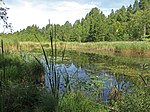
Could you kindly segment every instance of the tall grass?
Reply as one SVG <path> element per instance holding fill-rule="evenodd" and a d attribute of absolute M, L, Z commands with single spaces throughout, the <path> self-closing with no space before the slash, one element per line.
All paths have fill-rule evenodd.
<path fill-rule="evenodd" d="M 42 66 L 38 66 L 37 62 L 33 61 L 28 62 L 23 59 L 18 55 L 5 53 L 5 47 L 6 47 L 3 40 L 1 40 L 1 44 L 0 49 L 1 47 L 0 62 L 0 111 L 3 112 L 14 112 L 27 111 L 27 108 L 29 109 L 28 111 L 31 111 L 34 105 L 35 107 L 36 103 L 36 102 L 39 103 L 39 101 L 37 102 L 37 96 L 34 96 L 38 94 L 40 97 L 40 95 L 36 89 L 38 89 L 34 86 L 41 81 L 37 82 L 36 82 L 42 73 L 43 72 L 43 68 L 40 67 Z"/>
<path fill-rule="evenodd" d="M 50 40 L 51 54 L 50 52 L 51 56 L 50 60 L 49 61 L 43 46 L 37 36 L 35 35 L 36 38 L 40 44 L 44 57 L 46 64 L 46 65 L 48 69 L 49 70 L 45 72 L 47 72 L 46 76 L 47 74 L 50 85 L 51 93 L 56 100 L 57 102 L 55 106 L 55 111 L 58 111 L 59 95 L 59 90 L 60 80 L 60 76 L 57 72 L 56 67 L 57 57 L 57 53 L 56 42 L 54 43 L 53 37 L 56 41 L 56 33 L 54 35 L 54 29 L 55 31 L 56 32 L 56 26 L 54 26 L 54 28 L 52 26 L 50 33 Z M 35 57 L 35 58 L 40 64 L 40 61 Z"/>
<path fill-rule="evenodd" d="M 61 42 L 59 43 L 58 41 L 58 45 L 59 47 L 57 48 L 62 48 L 62 45 L 63 47 L 65 43 L 66 45 L 66 49 L 70 50 L 74 50 L 82 52 L 95 53 L 109 53 L 114 54 L 131 57 L 144 57 L 149 58 L 150 56 L 150 46 L 149 42 L 143 41 L 133 41 L 131 42 L 127 41 L 123 42 L 125 41 L 120 41 L 118 42 L 97 42 L 91 43 L 93 42 L 88 43 L 84 43 L 70 42 Z"/>
<path fill-rule="evenodd" d="M 3 71 L 3 67 L 2 65 L 5 61 L 5 81 L 3 77 L 3 72 L 1 72 L 1 78 L 0 83 L 1 81 L 0 90 L 1 88 L 0 93 L 1 91 L 0 98 L 1 112 L 14 112 L 29 111 L 27 112 L 33 111 L 36 106 L 40 103 L 40 98 L 38 98 L 42 95 L 39 93 L 41 88 L 40 83 L 42 80 L 39 79 L 43 73 L 43 68 L 37 64 L 38 63 L 34 61 L 26 62 L 18 56 L 15 56 L 11 54 L 5 54 L 5 59 L 2 60 L 2 58 L 0 55 L 0 71 Z"/>
<path fill-rule="evenodd" d="M 60 106 L 60 108 L 61 112 L 108 112 L 108 111 L 105 107 L 105 106 L 98 103 L 86 97 L 85 97 L 83 93 L 79 91 L 75 92 L 77 93 L 72 92 L 68 94 L 67 94 L 62 98 L 62 102 Z"/>
<path fill-rule="evenodd" d="M 5 75 L 5 64 L 4 53 L 4 49 L 3 40 L 1 40 L 1 56 L 0 56 L 2 59 L 3 61 L 4 59 L 4 63 L 2 63 L 2 68 L 3 66 L 1 75 L 0 80 L 0 84 L 1 90 L 0 88 L 1 95 L 0 99 L 1 101 L 0 100 L 1 107 L 1 111 L 4 112 L 4 103 L 5 97 L 2 96 L 5 94 L 4 88 L 2 87 L 4 87 L 5 77 L 6 73 Z"/>
<path fill-rule="evenodd" d="M 82 52 L 96 53 L 99 52 L 116 53 L 120 53 L 121 55 L 130 56 L 137 56 L 150 57 L 150 46 L 149 42 L 145 41 L 120 41 L 118 42 L 92 42 L 86 43 L 70 42 L 57 42 L 57 44 L 55 44 L 57 47 L 57 49 L 61 49 L 65 47 L 66 45 L 66 49 L 69 50 L 74 50 Z M 35 42 L 20 42 L 20 47 L 23 49 L 31 50 L 35 49 L 39 49 L 40 47 L 39 43 Z M 41 43 L 45 49 L 50 47 L 52 45 L 47 42 L 43 43 Z"/>
<path fill-rule="evenodd" d="M 11 38 L 1 38 L 0 36 L 0 39 L 4 41 L 3 46 L 5 46 L 3 50 L 6 52 L 4 53 L 12 53 L 20 51 L 20 45 L 18 40 Z"/>

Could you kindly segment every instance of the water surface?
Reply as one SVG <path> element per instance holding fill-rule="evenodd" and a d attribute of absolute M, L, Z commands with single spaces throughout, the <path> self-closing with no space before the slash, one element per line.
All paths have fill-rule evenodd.
<path fill-rule="evenodd" d="M 66 51 L 62 62 L 61 58 L 62 54 L 60 50 L 58 53 L 57 64 L 55 65 L 57 69 L 57 73 L 60 74 L 64 73 L 64 76 L 61 75 L 60 82 L 60 93 L 64 92 L 65 90 L 65 83 L 64 77 L 69 76 L 70 80 L 70 86 L 72 90 L 79 89 L 85 93 L 86 95 L 95 94 L 98 99 L 99 97 L 101 101 L 108 102 L 110 98 L 110 93 L 115 86 L 119 90 L 117 91 L 122 91 L 131 92 L 132 90 L 132 85 L 137 83 L 136 82 L 136 81 L 141 80 L 138 75 L 138 74 L 142 74 L 144 78 L 145 76 L 148 82 L 149 79 L 150 69 L 146 69 L 142 68 L 142 65 L 147 64 L 148 67 L 149 65 L 149 59 L 142 58 L 128 57 L 119 56 L 115 55 L 101 54 L 88 53 L 84 53 L 73 51 Z M 50 88 L 49 80 L 47 78 L 51 76 L 46 76 L 46 86 Z"/>

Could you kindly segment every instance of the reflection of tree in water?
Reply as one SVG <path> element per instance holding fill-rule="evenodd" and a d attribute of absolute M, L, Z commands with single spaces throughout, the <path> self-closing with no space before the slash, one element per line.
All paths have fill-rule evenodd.
<path fill-rule="evenodd" d="M 67 54 L 65 54 L 69 57 L 70 57 L 72 64 L 73 64 L 78 68 L 82 69 L 82 71 L 91 79 L 96 81 L 89 82 L 86 86 L 85 88 L 86 88 L 89 90 L 88 88 L 91 88 L 91 91 L 94 91 L 91 87 L 96 88 L 97 88 L 97 96 L 99 94 L 98 98 L 99 97 L 102 98 L 102 101 L 106 102 L 110 100 L 110 98 L 117 99 L 121 96 L 121 91 L 126 91 L 130 90 L 130 87 L 129 82 L 131 81 L 130 77 L 122 73 L 123 74 L 112 73 L 111 69 L 109 69 L 109 66 L 113 65 L 114 66 L 119 63 L 115 63 L 116 59 L 110 56 L 105 55 L 101 55 L 89 53 L 83 53 L 72 51 L 71 51 Z M 115 93 L 111 96 L 110 97 L 110 92 Z M 93 83 L 95 85 L 93 85 L 89 83 Z M 89 84 L 90 87 L 86 87 Z M 106 87 L 101 87 L 102 85 Z M 100 89 L 101 89 L 99 92 L 98 91 Z M 115 91 L 115 92 L 112 91 L 116 90 Z M 105 64 L 104 66 L 102 65 Z M 119 66 L 121 65 L 116 65 Z M 114 96 L 116 97 L 111 97 Z"/>

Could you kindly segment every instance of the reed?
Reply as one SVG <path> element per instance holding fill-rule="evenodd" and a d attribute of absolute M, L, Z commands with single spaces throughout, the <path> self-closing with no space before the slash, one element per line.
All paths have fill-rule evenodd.
<path fill-rule="evenodd" d="M 5 107 L 4 103 L 5 97 L 3 97 L 5 93 L 4 89 L 4 85 L 5 79 L 6 78 L 5 75 L 6 75 L 5 72 L 5 62 L 4 53 L 4 49 L 3 40 L 1 40 L 1 56 L 3 61 L 4 59 L 4 63 L 2 63 L 2 68 L 3 66 L 1 76 L 0 83 L 1 91 L 0 89 L 1 94 L 1 98 L 0 99 L 1 99 L 0 103 L 1 101 L 0 105 L 1 103 L 1 112 L 4 112 L 4 105 Z"/>
<path fill-rule="evenodd" d="M 35 36 L 39 43 L 41 47 L 44 57 L 46 63 L 46 67 L 48 68 L 47 74 L 46 74 L 48 77 L 50 85 L 51 93 L 56 100 L 57 102 L 55 109 L 55 111 L 58 111 L 59 95 L 60 78 L 60 74 L 57 73 L 56 65 L 57 59 L 57 54 L 56 39 L 56 33 L 54 33 L 54 31 L 56 32 L 56 27 L 55 25 L 53 29 L 53 25 L 50 32 L 50 47 L 51 51 L 50 52 L 51 56 L 50 60 L 49 60 L 44 48 L 42 44 L 36 35 Z M 39 62 L 40 62 L 36 57 L 34 58 Z"/>
<path fill-rule="evenodd" d="M 4 50 L 5 53 L 12 53 L 20 51 L 19 45 L 20 47 L 20 45 L 18 40 L 11 38 L 1 38 L 0 36 L 0 39 L 4 41 L 3 46 L 5 46 L 3 50 Z"/>
<path fill-rule="evenodd" d="M 120 49 L 122 50 L 127 49 L 131 49 L 144 50 L 148 50 L 150 49 L 150 45 L 149 42 L 133 41 L 134 42 L 124 41 L 121 41 L 117 42 L 96 42 L 84 43 L 70 42 L 66 42 L 67 47 L 79 48 L 92 49 L 99 50 L 97 49 L 102 50 L 113 50 Z"/>
<path fill-rule="evenodd" d="M 70 42 L 55 42 L 57 47 L 57 49 L 61 49 L 65 47 L 66 47 L 67 50 L 74 50 L 82 52 L 96 53 L 101 52 L 115 53 L 127 56 L 137 56 L 150 57 L 150 46 L 149 42 L 145 41 L 120 41 L 116 42 L 92 42 L 86 43 Z M 20 42 L 19 46 L 20 45 L 22 49 L 26 49 L 25 48 L 28 50 L 39 49 L 40 47 L 39 43 L 37 42 Z M 44 42 L 45 43 L 41 43 L 46 50 L 48 48 L 52 45 L 50 43 Z"/>

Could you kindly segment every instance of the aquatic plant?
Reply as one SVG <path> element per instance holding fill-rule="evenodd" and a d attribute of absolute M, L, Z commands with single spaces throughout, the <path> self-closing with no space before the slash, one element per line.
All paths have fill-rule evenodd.
<path fill-rule="evenodd" d="M 118 110 L 120 112 L 125 112 L 129 111 L 136 112 L 146 112 L 150 109 L 149 104 L 150 106 L 150 91 L 149 87 L 144 87 L 143 89 L 143 86 L 139 85 L 141 86 L 134 86 L 134 92 L 132 93 L 127 93 L 126 95 L 122 96 L 122 99 L 121 100 L 116 102 L 115 106 L 114 106 L 116 110 Z"/>
<path fill-rule="evenodd" d="M 44 56 L 46 67 L 47 68 L 45 72 L 46 72 L 45 76 L 47 79 L 50 85 L 50 91 L 52 95 L 55 99 L 57 102 L 55 106 L 55 111 L 58 111 L 59 95 L 60 78 L 60 74 L 58 74 L 56 66 L 57 58 L 57 52 L 56 43 L 57 42 L 53 41 L 53 37 L 56 41 L 56 33 L 54 35 L 54 29 L 55 31 L 56 32 L 56 26 L 54 26 L 54 28 L 52 26 L 50 33 L 50 41 L 51 51 L 51 55 L 50 60 L 49 60 L 47 55 L 45 51 L 43 46 L 37 36 L 35 34 L 35 37 L 38 41 L 39 42 Z M 39 63 L 40 64 L 41 64 L 39 60 L 35 57 L 35 58 Z M 50 23 L 49 24 L 50 26 Z"/>

